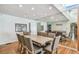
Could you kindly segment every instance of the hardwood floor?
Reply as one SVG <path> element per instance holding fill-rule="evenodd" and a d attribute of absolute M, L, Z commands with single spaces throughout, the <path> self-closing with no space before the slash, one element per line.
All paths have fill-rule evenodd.
<path fill-rule="evenodd" d="M 60 44 L 68 47 L 77 49 L 77 40 L 72 41 L 71 39 L 65 38 L 66 39 L 62 41 L 64 42 L 60 42 Z"/>
<path fill-rule="evenodd" d="M 60 42 L 59 49 L 58 48 L 59 54 L 78 54 L 79 52 L 78 50 L 77 52 L 77 40 L 73 41 L 70 39 L 66 38 L 63 42 Z"/>
<path fill-rule="evenodd" d="M 77 43 L 76 44 L 77 41 L 74 42 L 74 46 L 73 43 L 71 40 L 68 39 L 62 42 L 60 42 L 58 49 L 58 54 L 78 54 L 79 52 L 79 51 L 74 50 L 76 49 Z M 18 42 L 14 42 L 12 43 L 7 44 L 3 45 L 0 45 L 0 54 L 20 54 L 17 52 Z M 74 49 L 71 49 L 72 46 Z"/>
<path fill-rule="evenodd" d="M 17 42 L 14 42 L 10 44 L 1 45 L 0 48 L 0 54 L 15 54 L 17 50 L 18 44 Z"/>

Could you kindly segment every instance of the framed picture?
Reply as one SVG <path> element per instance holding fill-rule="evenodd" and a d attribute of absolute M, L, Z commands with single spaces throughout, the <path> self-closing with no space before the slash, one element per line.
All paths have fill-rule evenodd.
<path fill-rule="evenodd" d="M 23 24 L 17 23 L 15 25 L 15 32 L 27 32 L 27 24 Z"/>

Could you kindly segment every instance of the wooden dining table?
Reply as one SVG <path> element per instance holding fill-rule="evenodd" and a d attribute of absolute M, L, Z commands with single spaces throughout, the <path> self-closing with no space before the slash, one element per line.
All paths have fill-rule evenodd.
<path fill-rule="evenodd" d="M 53 41 L 54 38 L 44 37 L 45 36 L 33 35 L 24 35 L 24 37 L 32 39 L 32 41 L 39 45 L 43 46 L 47 45 L 45 44 L 48 43 L 52 41 Z"/>

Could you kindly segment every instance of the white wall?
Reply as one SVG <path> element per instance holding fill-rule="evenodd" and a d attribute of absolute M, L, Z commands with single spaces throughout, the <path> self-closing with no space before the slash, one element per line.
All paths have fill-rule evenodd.
<path fill-rule="evenodd" d="M 56 22 L 52 24 L 52 31 L 66 31 L 67 35 L 69 34 L 70 30 L 70 22 Z M 57 26 L 56 24 L 63 24 L 61 26 Z"/>
<path fill-rule="evenodd" d="M 59 31 L 64 31 L 66 28 L 66 24 L 64 23 L 53 23 L 52 26 L 52 30 Z M 61 25 L 55 25 L 57 24 L 63 24 Z"/>
<path fill-rule="evenodd" d="M 5 14 L 1 15 L 0 13 L 0 44 L 3 44 L 11 42 L 18 40 L 17 39 L 15 31 L 15 23 L 18 23 L 27 24 L 27 31 L 29 31 L 29 23 L 35 22 L 36 24 L 36 21 L 23 18 L 13 16 L 7 15 L 3 15 Z M 32 26 L 32 30 L 33 29 L 36 27 Z M 36 33 L 36 32 L 35 31 L 35 33 Z"/>
<path fill-rule="evenodd" d="M 32 22 L 31 25 L 31 35 L 37 35 L 37 23 L 36 22 Z"/>

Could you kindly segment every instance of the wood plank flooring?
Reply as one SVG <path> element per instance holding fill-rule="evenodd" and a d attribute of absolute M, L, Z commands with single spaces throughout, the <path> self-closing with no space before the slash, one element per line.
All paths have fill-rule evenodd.
<path fill-rule="evenodd" d="M 0 48 L 0 54 L 16 54 L 17 49 L 18 45 L 18 42 L 14 42 L 10 44 L 1 45 Z"/>
<path fill-rule="evenodd" d="M 77 40 L 73 41 L 71 39 L 67 38 L 63 41 L 59 43 L 61 44 L 59 45 L 63 45 L 58 47 L 60 48 L 58 50 L 60 55 L 61 54 L 78 54 L 79 52 L 78 50 L 77 52 Z M 66 47 L 61 47 L 64 46 Z"/>
<path fill-rule="evenodd" d="M 71 48 L 72 47 L 76 49 L 77 44 L 76 46 L 77 42 L 76 44 L 77 41 L 74 42 L 74 46 L 73 43 L 71 40 L 67 39 L 66 41 L 60 42 L 60 43 L 58 49 L 58 54 L 78 54 L 79 52 L 79 51 L 76 51 L 72 49 L 68 49 Z M 18 42 L 12 42 L 14 43 L 4 45 L 0 45 L 0 54 L 18 54 L 17 50 L 18 44 Z M 68 48 L 62 47 L 63 46 L 65 46 L 70 47 Z M 61 46 L 60 45 L 63 45 Z"/>

